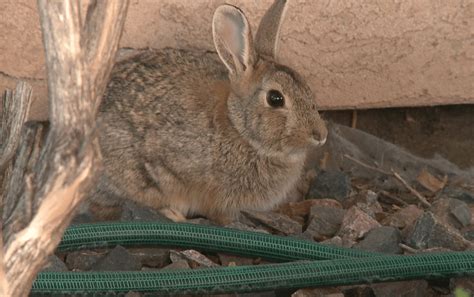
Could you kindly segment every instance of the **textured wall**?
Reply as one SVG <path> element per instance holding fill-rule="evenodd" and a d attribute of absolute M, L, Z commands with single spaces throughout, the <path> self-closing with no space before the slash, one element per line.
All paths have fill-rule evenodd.
<path fill-rule="evenodd" d="M 325 109 L 338 109 L 468 103 L 474 103 L 474 0 L 289 0 L 289 6 L 282 30 L 281 61 L 299 70 L 306 78 L 316 94 L 319 105 Z M 132 0 L 122 41 L 120 46 L 133 48 L 156 47 L 169 47 L 213 49 L 210 24 L 213 11 L 219 4 L 226 2 L 238 5 L 244 10 L 254 28 L 272 0 L 217 0 L 213 1 L 193 0 Z M 12 87 L 18 78 L 26 79 L 34 85 L 35 100 L 31 116 L 37 118 L 45 118 L 45 68 L 35 0 L 0 0 L 0 90 L 7 86 Z"/>

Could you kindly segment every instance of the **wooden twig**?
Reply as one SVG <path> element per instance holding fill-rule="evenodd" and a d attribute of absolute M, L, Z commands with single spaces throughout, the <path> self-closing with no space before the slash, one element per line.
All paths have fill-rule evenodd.
<path fill-rule="evenodd" d="M 397 197 L 391 193 L 386 191 L 381 191 L 380 193 L 392 200 L 396 202 L 397 202 L 403 206 L 407 206 L 408 204 L 408 203 Z"/>
<path fill-rule="evenodd" d="M 418 198 L 423 205 L 427 207 L 431 207 L 431 205 L 426 199 L 426 198 L 421 195 L 417 190 L 412 187 L 396 172 L 392 169 L 391 171 L 394 177 L 404 185 L 416 198 Z"/>
<path fill-rule="evenodd" d="M 405 244 L 401 243 L 399 243 L 399 247 L 407 252 L 411 253 L 412 254 L 416 254 L 420 253 L 420 251 Z"/>
<path fill-rule="evenodd" d="M 384 170 L 367 164 L 347 154 L 344 154 L 343 157 L 350 160 L 359 165 L 366 168 L 380 173 L 386 175 L 393 175 L 389 172 Z"/>
<path fill-rule="evenodd" d="M 391 176 L 398 180 L 406 188 L 425 206 L 427 207 L 431 207 L 431 204 L 415 189 L 408 184 L 397 172 L 392 169 L 391 168 L 391 172 L 386 171 L 376 167 L 368 165 L 361 161 L 356 159 L 348 154 L 344 154 L 343 156 L 348 159 L 356 163 L 361 166 L 366 168 L 386 175 Z"/>
<path fill-rule="evenodd" d="M 33 175 L 28 177 L 35 185 L 33 198 L 37 211 L 28 226 L 8 239 L 4 247 L 4 255 L 6 286 L 6 296 L 26 296 L 37 272 L 42 268 L 59 242 L 77 207 L 93 183 L 92 174 L 100 163 L 100 154 L 95 129 L 95 119 L 98 106 L 111 70 L 125 18 L 128 1 L 90 1 L 84 27 L 81 26 L 79 1 L 70 0 L 58 1 L 37 0 L 46 55 L 50 106 L 50 130 L 33 171 Z M 23 191 L 21 199 L 26 199 L 29 191 Z"/>
<path fill-rule="evenodd" d="M 1 117 L 0 140 L 0 175 L 2 175 L 14 154 L 19 143 L 22 127 L 27 118 L 31 104 L 32 92 L 32 87 L 21 81 L 17 86 L 15 92 L 8 90 L 5 91 L 3 98 L 3 107 Z"/>
<path fill-rule="evenodd" d="M 356 128 L 357 126 L 358 113 L 357 110 L 353 110 L 352 112 L 351 127 L 352 128 Z"/>

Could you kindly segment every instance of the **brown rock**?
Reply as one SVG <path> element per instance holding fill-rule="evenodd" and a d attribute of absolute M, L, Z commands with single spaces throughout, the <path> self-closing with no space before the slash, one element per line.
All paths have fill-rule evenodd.
<path fill-rule="evenodd" d="M 66 264 L 69 270 L 78 271 L 85 271 L 89 270 L 92 266 L 94 264 L 106 254 L 106 251 L 99 252 L 87 250 L 81 250 L 79 251 L 74 251 L 67 254 L 66 260 Z"/>
<path fill-rule="evenodd" d="M 304 289 L 300 289 L 295 292 L 290 296 L 292 297 L 344 297 L 344 295 L 341 291 L 340 289 L 336 288 L 308 288 Z"/>
<path fill-rule="evenodd" d="M 361 210 L 358 207 L 354 206 L 347 210 L 342 222 L 338 235 L 344 239 L 355 240 L 363 237 L 367 232 L 376 227 L 381 226 L 377 221 Z"/>
<path fill-rule="evenodd" d="M 382 224 L 392 226 L 401 229 L 413 224 L 423 213 L 423 210 L 414 205 L 411 204 L 399 210 L 390 216 L 385 219 Z"/>
<path fill-rule="evenodd" d="M 305 200 L 298 202 L 291 202 L 280 205 L 275 211 L 279 213 L 283 214 L 302 224 L 305 222 L 305 217 L 309 216 L 311 208 L 314 206 L 323 206 L 337 208 L 342 208 L 342 205 L 337 200 L 333 199 L 308 199 L 310 200 Z"/>
<path fill-rule="evenodd" d="M 349 297 L 373 297 L 374 295 L 372 288 L 366 285 L 357 285 L 355 286 L 351 286 L 343 287 L 342 290 L 344 294 L 344 296 Z"/>
<path fill-rule="evenodd" d="M 118 245 L 111 250 L 103 257 L 91 266 L 91 270 L 98 271 L 137 271 L 141 269 L 141 263 L 128 252 L 128 250 L 123 247 Z"/>
<path fill-rule="evenodd" d="M 177 262 L 183 259 L 186 260 L 190 261 L 194 263 L 198 266 L 207 267 L 215 267 L 219 266 L 219 265 L 215 263 L 204 255 L 199 252 L 195 250 L 189 249 L 190 250 L 178 251 L 170 250 L 170 258 L 172 262 Z M 190 266 L 194 267 L 196 266 L 192 265 Z"/>
<path fill-rule="evenodd" d="M 222 254 L 218 254 L 219 259 L 222 266 L 234 266 L 253 265 L 254 263 L 254 259 L 250 258 L 236 256 L 232 255 Z"/>
<path fill-rule="evenodd" d="M 302 234 L 302 225 L 296 221 L 285 215 L 275 212 L 249 211 L 243 211 L 242 213 L 248 218 L 252 221 L 261 224 L 266 227 L 285 235 L 296 234 Z"/>
<path fill-rule="evenodd" d="M 380 283 L 371 285 L 374 293 L 375 297 L 398 297 L 402 296 L 419 297 L 423 297 L 430 296 L 430 292 L 428 284 L 426 280 L 414 280 L 412 281 L 404 281 L 398 282 Z"/>
<path fill-rule="evenodd" d="M 180 259 L 164 267 L 163 270 L 167 270 L 184 269 L 189 269 L 191 268 L 187 260 L 181 259 Z"/>

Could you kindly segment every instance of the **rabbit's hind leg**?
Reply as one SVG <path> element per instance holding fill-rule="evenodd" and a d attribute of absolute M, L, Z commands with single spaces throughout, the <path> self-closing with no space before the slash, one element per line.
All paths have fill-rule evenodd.
<path fill-rule="evenodd" d="M 91 191 L 89 198 L 85 202 L 86 208 L 88 211 L 96 221 L 111 221 L 120 219 L 123 209 L 123 199 L 113 193 L 113 191 L 108 191 L 102 188 L 98 187 Z"/>
<path fill-rule="evenodd" d="M 175 176 L 177 175 L 169 171 L 165 166 L 153 165 L 149 163 L 145 163 L 145 168 L 150 178 L 155 182 L 156 186 L 162 197 L 161 197 L 159 205 L 153 207 L 158 208 L 159 212 L 174 222 L 182 222 L 186 221 L 186 215 L 188 212 L 189 206 L 187 206 L 184 199 L 180 199 L 181 195 L 179 190 L 184 188 L 182 181 Z"/>

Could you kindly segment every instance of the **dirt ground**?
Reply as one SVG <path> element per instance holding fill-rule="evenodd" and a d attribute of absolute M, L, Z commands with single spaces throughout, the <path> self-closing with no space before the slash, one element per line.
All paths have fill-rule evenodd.
<path fill-rule="evenodd" d="M 430 158 L 438 154 L 463 168 L 474 167 L 474 105 L 454 105 L 452 106 L 424 107 L 420 108 L 405 108 L 358 110 L 356 118 L 356 127 L 369 133 L 400 146 L 421 157 Z M 349 126 L 353 124 L 354 112 L 350 111 L 327 111 L 322 113 L 325 119 Z"/>

